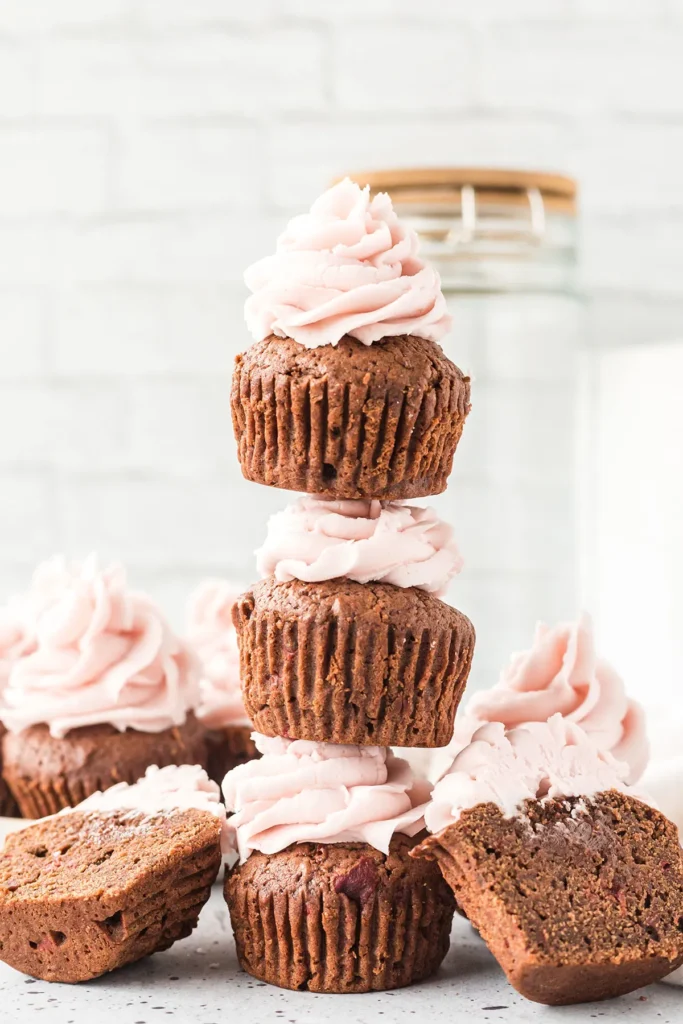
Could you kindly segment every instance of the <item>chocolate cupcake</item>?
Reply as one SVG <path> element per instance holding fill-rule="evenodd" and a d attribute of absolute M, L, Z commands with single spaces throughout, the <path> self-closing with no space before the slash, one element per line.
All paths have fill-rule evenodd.
<path fill-rule="evenodd" d="M 199 657 L 202 667 L 200 682 L 200 701 L 196 714 L 207 730 L 208 768 L 210 777 L 220 785 L 226 773 L 237 765 L 259 756 L 251 737 L 253 727 L 246 714 L 241 693 L 239 652 L 232 611 L 240 590 L 223 580 L 209 579 L 200 584 L 189 599 L 187 637 Z"/>
<path fill-rule="evenodd" d="M 387 500 L 431 495 L 444 490 L 469 407 L 469 379 L 446 357 L 437 343 L 451 326 L 438 274 L 419 259 L 417 234 L 400 223 L 386 194 L 373 197 L 348 180 L 339 183 L 317 200 L 308 215 L 294 218 L 278 241 L 277 253 L 249 268 L 244 277 L 252 293 L 245 307 L 247 324 L 257 344 L 237 359 L 232 388 L 232 414 L 240 461 L 245 477 L 255 482 L 337 498 L 375 497 Z"/>
<path fill-rule="evenodd" d="M 3 750 L 6 782 L 25 818 L 39 818 L 56 813 L 62 808 L 75 806 L 94 793 L 122 782 L 133 785 L 151 763 L 160 767 L 185 764 L 206 766 L 208 761 L 206 731 L 192 712 L 188 712 L 183 723 L 152 733 L 133 728 L 120 729 L 109 723 L 102 723 L 69 729 L 63 736 L 55 736 L 47 724 L 33 725 L 20 732 L 7 732 L 3 739 Z"/>
<path fill-rule="evenodd" d="M 26 598 L 22 596 L 14 596 L 0 610 L 0 715 L 3 707 L 3 695 L 13 666 L 20 658 L 35 650 L 35 638 L 31 624 Z M 19 817 L 19 810 L 16 802 L 2 775 L 2 740 L 6 730 L 0 721 L 0 817 Z"/>
<path fill-rule="evenodd" d="M 73 983 L 88 980 L 162 950 L 190 934 L 209 895 L 221 863 L 221 837 L 225 819 L 217 788 L 198 767 L 149 768 L 146 778 L 131 787 L 124 784 L 95 795 L 76 809 L 44 819 L 8 837 L 0 857 L 0 958 L 19 971 L 47 981 Z"/>
<path fill-rule="evenodd" d="M 662 979 L 683 963 L 683 857 L 676 826 L 637 797 L 625 783 L 629 766 L 600 751 L 582 730 L 556 713 L 547 723 L 532 723 L 506 731 L 500 722 L 482 726 L 435 787 L 424 817 L 433 834 L 412 852 L 437 863 L 462 908 L 504 970 L 511 984 L 526 998 L 548 1005 L 562 1005 L 615 997 Z"/>
<path fill-rule="evenodd" d="M 2 776 L 0 776 L 0 817 L 19 817 L 19 809 L 10 789 Z M 0 770 L 2 770 L 2 742 L 5 731 L 4 726 L 0 725 Z"/>
<path fill-rule="evenodd" d="M 417 792 L 409 766 L 383 748 L 342 746 L 256 737 L 264 758 L 233 770 L 224 780 L 226 810 L 236 812 L 227 822 L 242 861 L 226 875 L 225 888 L 240 965 L 253 976 L 280 987 L 317 992 L 353 993 L 397 988 L 434 975 L 448 950 L 454 903 L 449 890 L 435 865 L 409 857 L 422 829 L 425 791 Z"/>
<path fill-rule="evenodd" d="M 192 715 L 198 701 L 199 665 L 193 653 L 171 631 L 150 598 L 127 589 L 124 570 L 116 564 L 100 571 L 94 558 L 73 567 L 56 558 L 37 569 L 30 598 L 36 611 L 37 649 L 12 667 L 0 717 L 8 731 L 3 740 L 4 777 L 24 817 L 39 817 L 76 804 L 90 794 L 123 781 L 134 782 L 149 765 L 194 763 L 207 766 L 205 731 Z"/>
<path fill-rule="evenodd" d="M 240 644 L 241 669 L 245 707 L 258 732 L 329 742 L 431 747 L 446 745 L 451 738 L 455 713 L 469 673 L 474 647 L 474 630 L 467 617 L 432 594 L 443 590 L 462 564 L 449 527 L 439 521 L 431 510 L 389 503 L 355 501 L 333 502 L 304 498 L 271 518 L 267 541 L 258 554 L 259 569 L 268 577 L 255 585 L 236 603 L 235 618 Z"/>

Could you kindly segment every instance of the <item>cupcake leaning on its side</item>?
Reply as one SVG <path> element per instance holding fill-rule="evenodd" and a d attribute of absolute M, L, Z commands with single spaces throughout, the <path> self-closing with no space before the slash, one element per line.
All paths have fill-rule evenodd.
<path fill-rule="evenodd" d="M 4 607 L 0 608 L 0 715 L 1 717 L 5 690 L 11 669 L 17 660 L 35 649 L 35 642 L 25 599 L 16 597 L 10 600 Z M 19 810 L 15 800 L 2 775 L 2 740 L 6 730 L 0 720 L 0 817 L 19 817 Z"/>
<path fill-rule="evenodd" d="M 35 617 L 37 650 L 16 662 L 11 671 L 0 718 L 8 730 L 3 739 L 4 776 L 24 816 L 38 818 L 77 804 L 96 791 L 107 789 L 120 781 L 135 783 L 149 765 L 207 764 L 205 730 L 192 713 L 198 701 L 199 662 L 187 646 L 174 635 L 149 596 L 128 590 L 124 570 L 116 564 L 101 570 L 93 557 L 81 565 L 69 565 L 57 558 L 37 568 L 30 595 Z"/>
<path fill-rule="evenodd" d="M 226 816 L 217 787 L 198 766 L 149 767 L 144 778 L 132 786 L 123 783 L 88 798 L 83 804 L 30 825 L 9 837 L 0 855 L 0 959 L 26 974 L 48 981 L 73 983 L 88 980 L 167 948 L 192 932 L 219 870 Z"/>
<path fill-rule="evenodd" d="M 343 993 L 377 991 L 408 985 L 434 975 L 448 950 L 454 906 L 452 896 L 435 865 L 409 857 L 424 827 L 423 814 L 428 787 L 418 787 L 406 762 L 393 757 L 386 748 L 312 743 L 257 736 L 256 743 L 264 756 L 229 773 L 223 785 L 227 811 L 234 811 L 226 826 L 242 861 L 226 875 L 225 888 L 239 960 L 244 970 L 263 981 L 290 989 Z"/>
<path fill-rule="evenodd" d="M 360 500 L 330 501 L 304 497 L 270 519 L 267 540 L 257 554 L 259 571 L 267 577 L 239 599 L 235 609 L 245 706 L 256 730 L 267 735 L 343 743 L 414 746 L 443 746 L 451 739 L 455 713 L 469 673 L 474 647 L 474 629 L 464 614 L 438 598 L 463 564 L 450 529 L 432 510 L 398 503 Z"/>
<path fill-rule="evenodd" d="M 263 484 L 335 498 L 404 499 L 443 492 L 470 405 L 469 379 L 448 359 L 438 344 L 451 325 L 437 272 L 419 259 L 417 233 L 400 222 L 386 193 L 374 197 L 347 178 L 318 198 L 308 214 L 293 219 L 278 240 L 277 252 L 248 268 L 244 279 L 252 292 L 244 311 L 255 345 L 237 357 L 231 392 L 232 416 L 243 476 Z"/>
<path fill-rule="evenodd" d="M 200 683 L 200 699 L 196 714 L 206 728 L 210 777 L 220 785 L 227 771 L 259 755 L 251 738 L 253 727 L 245 711 L 241 692 L 239 651 L 236 633 L 232 618 L 232 610 L 240 591 L 224 580 L 210 579 L 201 583 L 189 598 L 187 620 L 187 639 L 196 652 L 202 664 Z"/>
<path fill-rule="evenodd" d="M 457 901 L 503 968 L 511 984 L 526 998 L 549 1005 L 562 1005 L 615 997 L 664 978 L 683 962 L 683 856 L 676 827 L 624 783 L 628 766 L 599 750 L 583 731 L 558 713 L 543 723 L 530 723 L 507 731 L 500 722 L 481 726 L 435 787 L 424 817 L 432 834 L 413 853 L 437 862 Z"/>

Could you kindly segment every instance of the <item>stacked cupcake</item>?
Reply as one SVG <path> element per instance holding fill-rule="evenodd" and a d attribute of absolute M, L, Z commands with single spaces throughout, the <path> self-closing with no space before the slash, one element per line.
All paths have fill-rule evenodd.
<path fill-rule="evenodd" d="M 450 326 L 438 275 L 418 258 L 416 235 L 400 223 L 386 194 L 373 197 L 347 179 L 322 196 L 307 215 L 293 219 L 279 240 L 276 254 L 247 270 L 247 323 L 257 343 L 237 359 L 232 392 L 233 419 L 243 475 L 259 483 L 307 493 L 272 519 L 257 561 L 262 578 L 235 605 L 244 701 L 262 758 L 234 769 L 223 782 L 230 827 L 241 861 L 225 881 L 241 964 L 251 974 L 281 986 L 321 991 L 356 992 L 408 984 L 435 972 L 448 947 L 453 901 L 435 864 L 409 857 L 424 826 L 425 787 L 418 787 L 407 763 L 391 755 L 388 746 L 439 747 L 448 743 L 473 656 L 474 630 L 466 616 L 438 598 L 462 564 L 451 531 L 430 509 L 403 503 L 444 490 L 469 406 L 469 382 L 437 345 Z"/>

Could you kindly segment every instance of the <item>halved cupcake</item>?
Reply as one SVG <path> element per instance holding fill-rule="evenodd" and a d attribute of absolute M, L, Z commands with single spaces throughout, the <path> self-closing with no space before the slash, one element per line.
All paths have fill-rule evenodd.
<path fill-rule="evenodd" d="M 386 748 L 322 744 L 256 736 L 263 757 L 230 771 L 222 785 L 227 809 L 235 812 L 226 825 L 241 859 L 226 877 L 225 888 L 241 967 L 257 978 L 282 987 L 320 992 L 368 992 L 404 986 L 433 975 L 448 951 L 454 905 L 451 894 L 435 865 L 409 857 L 424 826 L 422 814 L 428 789 L 417 786 L 406 762 L 393 757 Z"/>
<path fill-rule="evenodd" d="M 517 990 L 528 999 L 554 1006 L 614 997 L 662 979 L 683 963 L 683 856 L 676 827 L 625 784 L 628 766 L 599 750 L 580 728 L 556 714 L 547 723 L 532 723 L 506 731 L 501 723 L 484 724 L 457 756 L 449 772 L 436 784 L 424 816 L 431 835 L 412 854 L 437 862 L 456 899 Z"/>
<path fill-rule="evenodd" d="M 217 787 L 198 766 L 149 768 L 145 777 L 132 787 L 124 783 L 91 796 L 81 806 L 41 820 L 9 836 L 0 855 L 0 958 L 16 969 L 43 980 L 70 983 L 88 980 L 166 948 L 192 932 L 220 867 L 225 815 Z"/>
<path fill-rule="evenodd" d="M 210 579 L 201 583 L 189 598 L 187 637 L 200 659 L 202 666 L 200 682 L 200 702 L 196 712 L 198 719 L 206 726 L 210 777 L 219 784 L 229 770 L 259 755 L 251 738 L 253 727 L 246 713 L 241 692 L 239 650 L 232 612 L 240 590 L 224 580 Z"/>
<path fill-rule="evenodd" d="M 373 497 L 385 499 L 410 498 L 443 492 L 470 405 L 469 379 L 446 357 L 438 343 L 451 326 L 437 272 L 419 259 L 417 234 L 400 222 L 386 193 L 374 197 L 347 178 L 318 198 L 308 214 L 293 219 L 278 240 L 277 253 L 248 268 L 244 278 L 252 294 L 245 307 L 247 324 L 256 343 L 237 359 L 232 387 L 232 414 L 242 472 L 248 479 L 272 486 L 338 498 Z"/>
<path fill-rule="evenodd" d="M 266 542 L 257 554 L 259 570 L 267 577 L 240 598 L 235 607 L 235 622 L 239 636 L 243 692 L 246 711 L 260 733 L 321 741 L 428 747 L 446 745 L 452 736 L 455 713 L 469 673 L 474 647 L 474 629 L 466 616 L 437 597 L 463 564 L 449 528 L 430 509 L 376 501 L 329 501 L 305 497 L 271 518 Z"/>
<path fill-rule="evenodd" d="M 18 660 L 11 669 L 0 717 L 7 730 L 3 740 L 4 777 L 24 817 L 38 818 L 77 804 L 91 794 L 122 781 L 135 782 L 150 764 L 207 764 L 206 731 L 192 713 L 198 702 L 199 663 L 189 647 L 174 635 L 150 597 L 128 589 L 124 569 L 115 564 L 101 570 L 93 557 L 81 565 L 69 565 L 59 558 L 43 564 L 36 571 L 30 596 L 35 616 L 37 650 Z"/>

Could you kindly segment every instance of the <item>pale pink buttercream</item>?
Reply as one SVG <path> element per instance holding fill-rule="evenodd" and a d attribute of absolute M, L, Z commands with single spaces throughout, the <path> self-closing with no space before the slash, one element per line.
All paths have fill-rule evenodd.
<path fill-rule="evenodd" d="M 35 633 L 32 624 L 32 620 L 28 603 L 25 597 L 16 596 L 11 598 L 0 610 L 0 701 L 13 666 L 19 659 L 31 653 L 36 648 Z"/>
<path fill-rule="evenodd" d="M 184 723 L 188 710 L 197 704 L 199 667 L 195 655 L 171 630 L 150 597 L 127 589 L 124 568 L 115 564 L 101 570 L 93 556 L 81 564 L 69 565 L 59 557 L 43 564 L 36 570 L 29 596 L 36 614 L 37 650 L 13 665 L 4 697 L 6 705 L 0 716 L 8 729 L 17 732 L 37 723 L 47 723 L 53 736 L 62 737 L 72 728 L 108 722 L 122 731 L 131 728 L 153 733 Z"/>
<path fill-rule="evenodd" d="M 73 808 L 66 809 L 63 813 L 90 811 L 100 813 L 123 811 L 137 812 L 149 817 L 181 810 L 194 809 L 211 813 L 221 821 L 223 850 L 226 854 L 230 850 L 226 825 L 226 811 L 220 799 L 220 790 L 217 784 L 208 778 L 206 771 L 197 765 L 172 765 L 161 768 L 153 765 L 147 768 L 144 776 L 132 785 L 122 782 L 104 791 L 98 791 Z"/>
<path fill-rule="evenodd" d="M 250 725 L 243 703 L 241 691 L 239 653 L 236 632 L 230 615 L 241 590 L 224 580 L 210 579 L 201 583 L 189 598 L 187 638 L 197 653 L 202 664 L 200 684 L 200 702 L 196 713 L 208 728 L 215 729 Z"/>
<path fill-rule="evenodd" d="M 407 763 L 393 756 L 387 747 L 343 745 L 265 737 L 254 733 L 253 738 L 263 757 L 239 766 L 225 776 L 223 788 L 227 810 L 236 812 L 228 820 L 228 827 L 242 861 L 256 850 L 270 855 L 299 842 L 334 843 L 356 841 L 365 842 L 386 853 L 394 832 L 416 835 L 424 826 L 423 813 L 430 786 L 416 782 Z"/>
<path fill-rule="evenodd" d="M 506 730 L 502 723 L 494 722 L 479 726 L 468 745 L 457 754 L 449 770 L 434 787 L 425 815 L 426 827 L 435 834 L 456 821 L 465 809 L 491 802 L 499 806 L 506 817 L 516 816 L 527 799 L 589 797 L 611 789 L 629 791 L 625 781 L 627 766 L 596 746 L 581 728 L 558 713 L 545 722 L 534 722 Z"/>
<path fill-rule="evenodd" d="M 270 518 L 266 542 L 257 552 L 257 567 L 263 576 L 272 574 L 281 582 L 297 579 L 307 582 L 317 582 L 343 577 L 362 583 L 382 581 L 401 587 L 416 587 L 438 594 L 444 593 L 451 578 L 461 570 L 463 562 L 454 540 L 451 527 L 439 520 L 433 509 L 375 500 L 325 500 L 312 497 L 303 497 Z"/>
<path fill-rule="evenodd" d="M 611 752 L 615 758 L 626 762 L 629 767 L 628 782 L 633 783 L 643 774 L 649 755 L 644 713 L 640 705 L 627 697 L 622 679 L 610 664 L 597 656 L 590 617 L 584 613 L 576 623 L 561 623 L 552 628 L 539 623 L 531 650 L 514 654 L 496 686 L 472 696 L 456 723 L 455 742 L 464 745 L 482 722 L 501 722 L 508 728 L 528 722 L 543 722 L 556 713 L 579 725 L 601 749 Z"/>
<path fill-rule="evenodd" d="M 271 335 L 291 338 L 309 348 L 336 343 L 347 334 L 367 345 L 387 337 L 408 334 L 436 342 L 449 330 L 451 322 L 437 272 L 418 257 L 419 242 L 415 231 L 401 223 L 387 194 L 381 193 L 371 199 L 369 192 L 346 178 L 319 197 L 308 214 L 293 218 L 277 242 L 277 253 L 254 264 L 245 273 L 245 282 L 252 293 L 245 305 L 246 324 L 256 341 Z"/>

